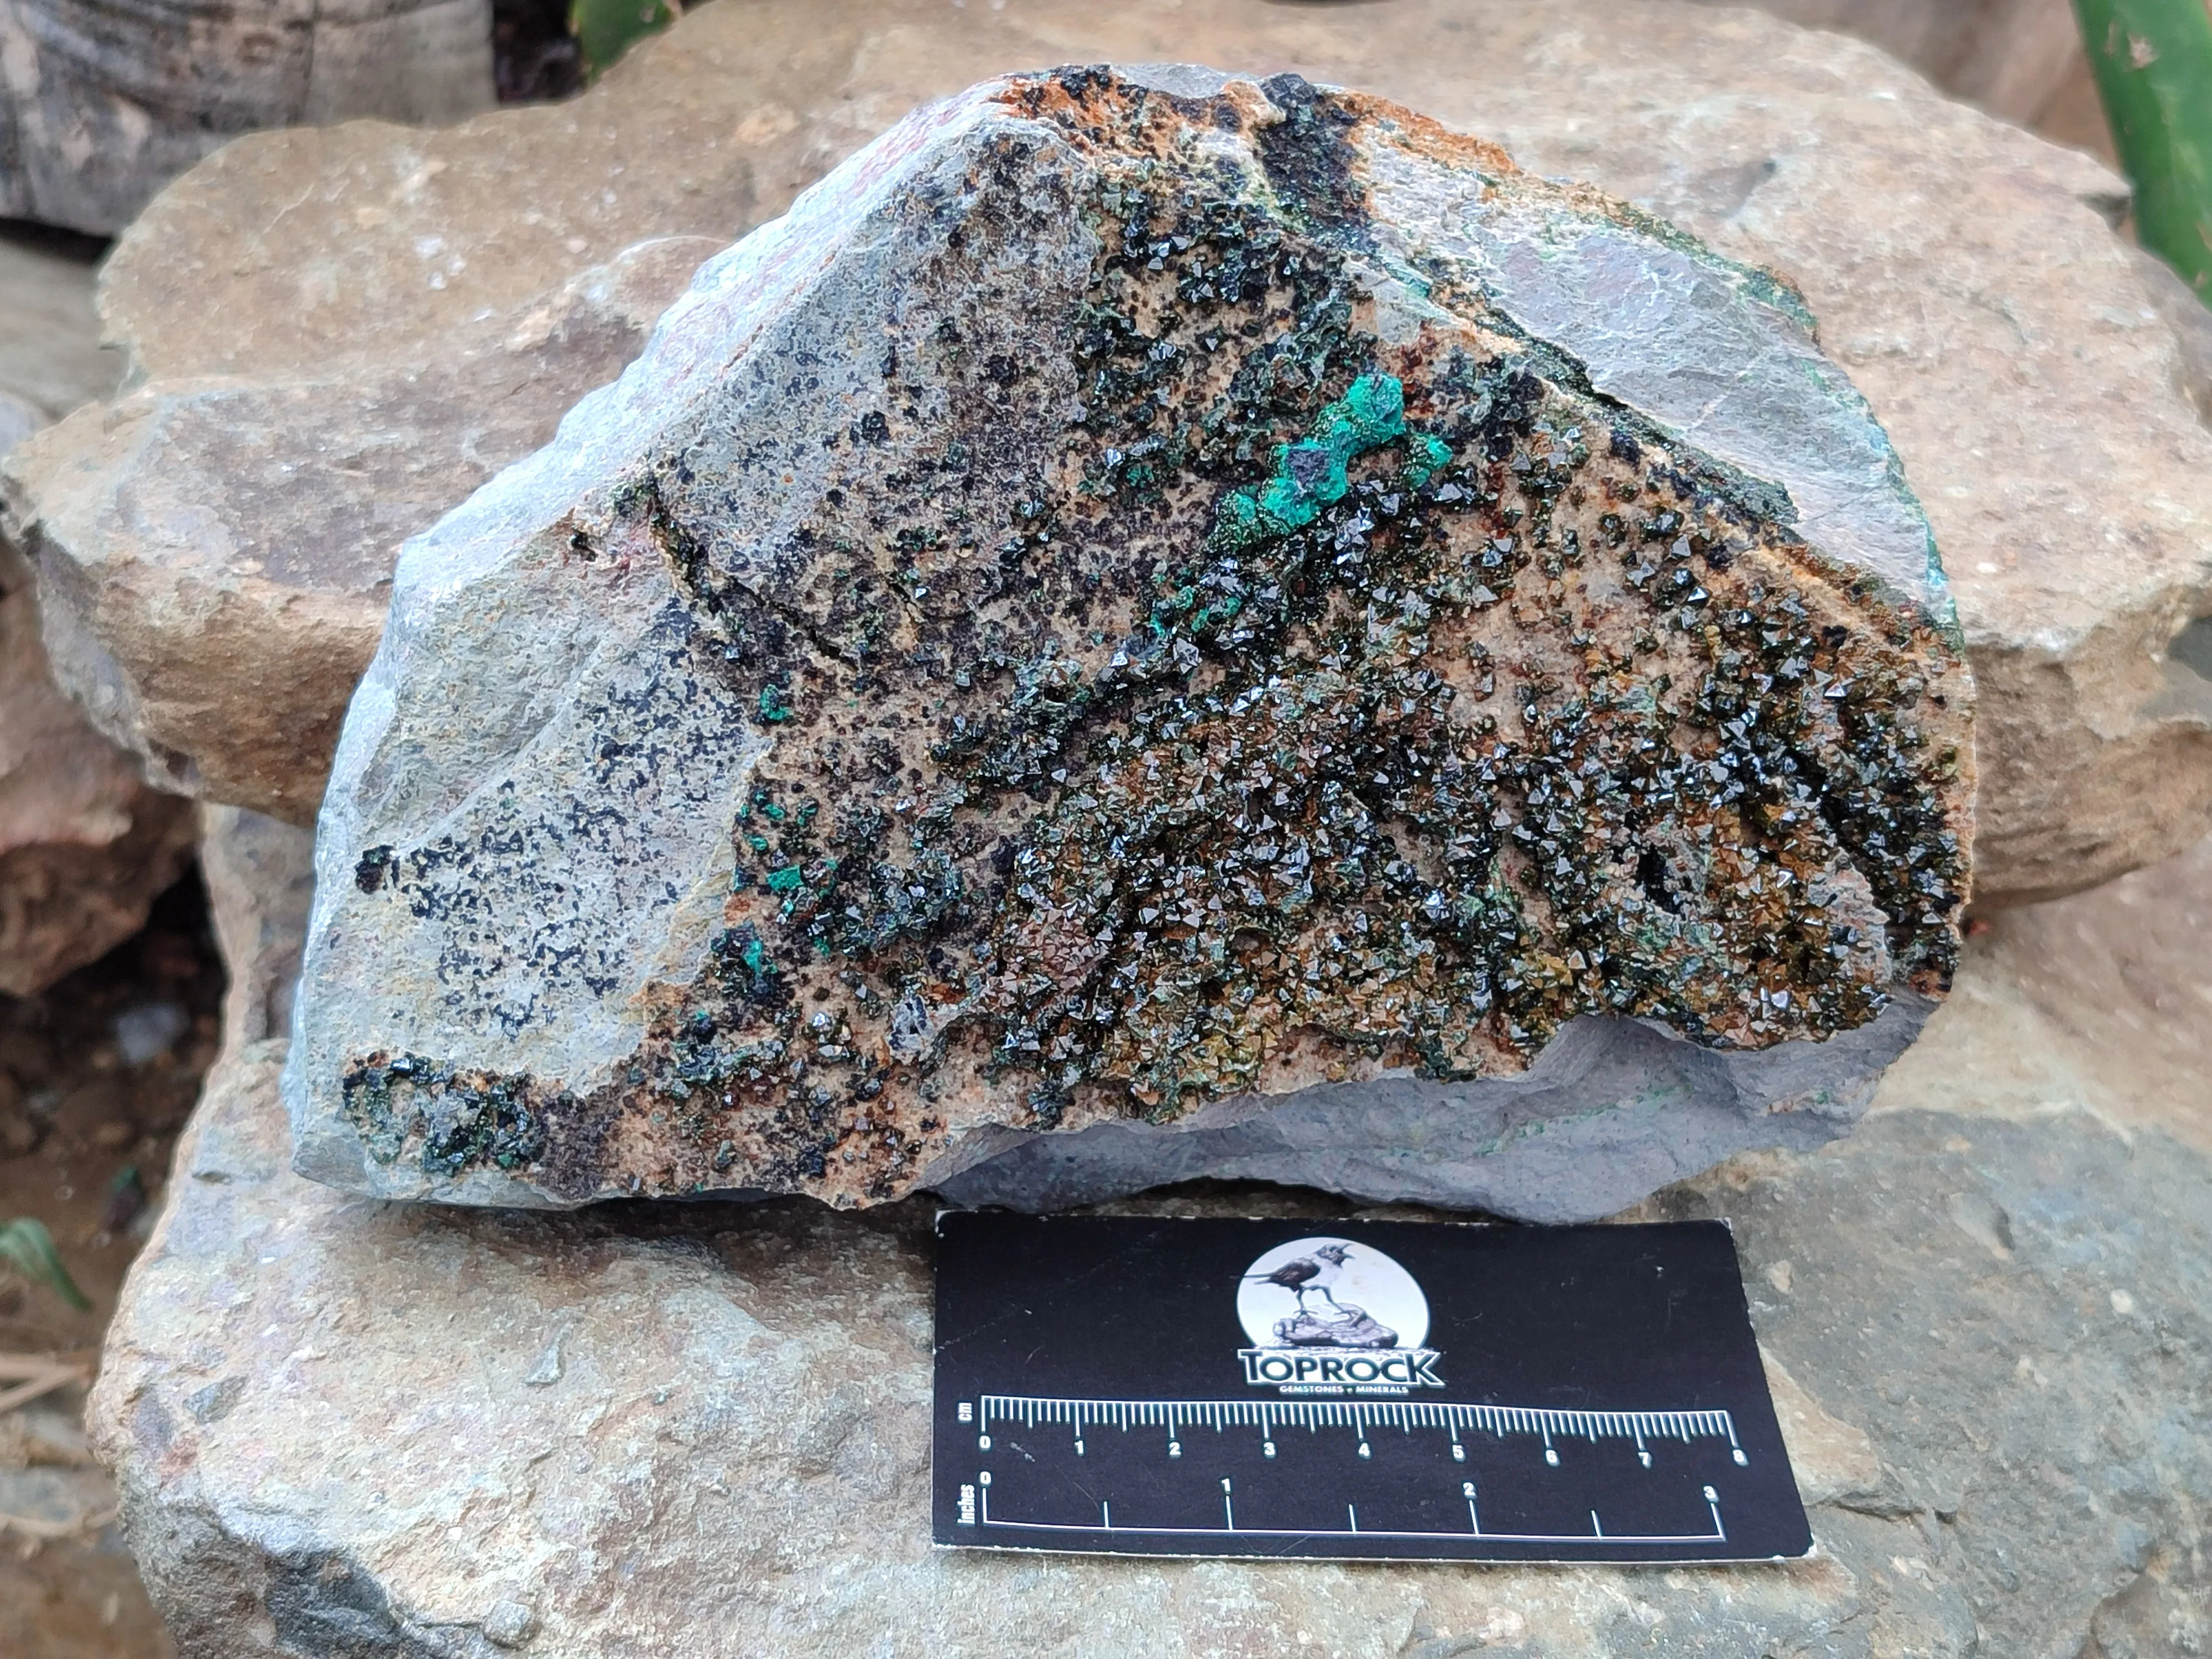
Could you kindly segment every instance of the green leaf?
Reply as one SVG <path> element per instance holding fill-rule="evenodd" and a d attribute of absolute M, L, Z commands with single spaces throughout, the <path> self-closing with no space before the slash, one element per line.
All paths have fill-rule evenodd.
<path fill-rule="evenodd" d="M 71 1279 L 59 1256 L 49 1231 L 43 1224 L 31 1218 L 21 1218 L 0 1226 L 0 1260 L 23 1277 L 50 1288 L 72 1307 L 81 1310 L 88 1310 L 92 1304 Z"/>
<path fill-rule="evenodd" d="M 637 40 L 669 25 L 681 11 L 680 0 L 572 0 L 569 19 L 570 32 L 579 42 L 579 52 L 586 78 L 596 80 Z"/>
<path fill-rule="evenodd" d="M 2212 7 L 2204 0 L 2075 0 L 2085 44 L 2122 164 L 2134 187 L 2137 240 L 2177 270 L 2208 304 L 2212 304 Z"/>

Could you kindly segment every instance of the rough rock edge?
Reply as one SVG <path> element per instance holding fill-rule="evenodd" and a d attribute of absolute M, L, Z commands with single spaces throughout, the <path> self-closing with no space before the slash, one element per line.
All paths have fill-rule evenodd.
<path fill-rule="evenodd" d="M 1313 1087 L 1289 1096 L 1237 1097 L 1212 1103 L 1165 1127 L 1128 1119 L 1058 1134 L 1003 1127 L 975 1130 L 922 1171 L 918 1184 L 957 1204 L 1042 1211 L 1092 1204 L 1129 1192 L 1202 1177 L 1320 1186 L 1354 1199 L 1468 1208 L 1543 1224 L 1595 1221 L 1747 1150 L 1809 1151 L 1846 1133 L 1865 1112 L 1886 1066 L 1917 1038 L 1937 1003 L 1903 989 L 1873 1023 L 1820 1042 L 1797 1038 L 1755 1054 L 1704 1050 L 1654 1022 L 1581 1017 L 1560 1031 L 1525 1073 L 1453 1086 L 1394 1079 Z M 1830 1087 L 1838 1046 L 1850 1050 L 1862 1068 L 1849 1088 Z"/>
<path fill-rule="evenodd" d="M 495 1659 L 502 1650 L 474 1627 L 423 1622 L 396 1604 L 369 1565 L 277 1510 L 211 1503 L 191 1475 L 164 1480 L 166 1456 L 181 1429 L 155 1401 L 136 1393 L 123 1401 L 112 1397 L 128 1365 L 106 1362 L 86 1409 L 94 1455 L 117 1481 L 122 1531 L 149 1592 L 181 1652 L 191 1659 L 244 1659 L 235 1643 L 240 1627 L 262 1633 L 258 1652 L 325 1659 Z M 227 1050 L 208 1078 L 201 1105 L 177 1145 L 168 1192 L 198 1179 L 254 1179 L 256 1172 L 203 1170 L 198 1158 L 203 1130 L 220 1095 L 271 1085 L 263 1079 L 282 1063 L 283 1039 L 267 1039 Z M 183 1204 L 173 1196 L 166 1204 L 140 1260 L 156 1259 Z"/>

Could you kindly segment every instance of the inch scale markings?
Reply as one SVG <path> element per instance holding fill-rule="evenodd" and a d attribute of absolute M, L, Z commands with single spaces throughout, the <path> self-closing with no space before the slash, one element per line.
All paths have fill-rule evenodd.
<path fill-rule="evenodd" d="M 1358 1434 L 1358 1455 L 1370 1457 L 1369 1431 L 1386 1427 L 1449 1431 L 1454 1462 L 1465 1462 L 1462 1429 L 1492 1436 L 1534 1435 L 1542 1437 L 1547 1466 L 1560 1462 L 1552 1438 L 1633 1440 L 1641 1467 L 1652 1467 L 1647 1440 L 1726 1439 L 1735 1464 L 1748 1465 L 1729 1411 L 1714 1409 L 1620 1412 L 1441 1402 L 1339 1400 L 1120 1401 L 988 1395 L 958 1408 L 961 1422 L 975 1422 L 979 1450 L 993 1449 L 993 1424 L 1067 1424 L 1078 1456 L 1085 1455 L 1085 1430 L 1091 1426 L 1164 1428 L 1168 1457 L 1181 1458 L 1183 1427 L 1253 1428 L 1261 1431 L 1263 1456 L 1274 1459 L 1276 1428 L 1347 1429 Z M 977 1476 L 976 1524 L 1030 1531 L 1191 1536 L 1311 1537 L 1324 1536 L 1457 1539 L 1524 1544 L 1680 1545 L 1727 1542 L 1717 1489 L 1701 1487 L 1712 1530 L 1685 1534 L 1607 1534 L 1595 1509 L 1588 1534 L 1497 1532 L 1482 1528 L 1474 1482 L 1462 1482 L 1470 1523 L 1466 1532 L 1363 1528 L 1351 1504 L 1342 1528 L 1237 1527 L 1231 1480 L 1222 1479 L 1224 1520 L 1220 1526 L 1115 1526 L 1106 1499 L 1095 1523 L 1010 1520 L 989 1514 L 990 1474 L 987 1470 Z"/>

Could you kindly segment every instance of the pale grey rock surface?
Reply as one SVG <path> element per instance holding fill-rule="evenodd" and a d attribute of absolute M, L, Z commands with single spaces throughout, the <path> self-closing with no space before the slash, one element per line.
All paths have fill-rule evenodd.
<path fill-rule="evenodd" d="M 1199 1175 L 1241 1175 L 1555 1220 L 1601 1215 L 1746 1146 L 1816 1144 L 1851 1120 L 1947 983 L 1970 832 L 1966 679 L 1928 527 L 1865 404 L 1815 349 L 1795 295 L 1599 198 L 1546 185 L 1397 107 L 1182 70 L 990 82 L 909 119 L 702 272 L 621 381 L 572 410 L 556 438 L 404 550 L 383 642 L 349 713 L 317 835 L 318 894 L 287 1081 L 302 1173 L 362 1192 L 483 1204 L 768 1189 L 872 1203 L 929 1186 L 963 1200 L 1052 1208 Z M 1267 475 L 1233 459 L 1345 421 L 1372 424 L 1301 517 L 1222 540 Z M 1231 272 L 1280 245 L 1299 259 L 1296 303 L 1240 298 Z M 1134 369 L 1095 346 L 1052 349 L 1121 315 L 1164 319 Z M 1111 470 L 1167 442 L 1166 434 L 1228 431 L 1215 461 L 1159 458 L 1115 494 Z M 1412 900 L 1363 865 L 1404 857 L 1437 866 Z M 1370 845 L 1328 805 L 1344 788 L 1399 841 Z M 1121 205 L 1154 161 L 1187 209 Z M 1336 637 L 1311 590 L 1369 617 L 1356 644 Z M 1389 738 L 1324 738 L 1376 697 Z M 1228 794 L 1189 750 L 1251 752 Z M 1188 954 L 1149 924 L 1165 908 L 1200 931 Z M 1237 884 L 1212 885 L 1222 860 L 1274 842 Z M 1668 575 L 1642 567 L 1620 514 L 1642 524 Z M 1194 582 L 1212 597 L 1188 625 L 1164 606 Z M 1756 705 L 1771 739 L 1711 711 Z M 1558 962 L 1560 996 L 1517 995 Z M 1511 913 L 1504 945 L 1468 920 Z"/>
<path fill-rule="evenodd" d="M 1363 1659 L 1470 1654 L 2057 1659 L 2186 1654 L 2212 1634 L 2212 1589 L 2193 1540 L 2212 1455 L 2202 1402 L 2212 1383 L 2212 1167 L 2153 1127 L 2124 1137 L 2079 1111 L 1989 1118 L 1969 1054 L 1928 1056 L 1959 1111 L 1890 1111 L 1818 1155 L 1748 1158 L 1655 1198 L 1637 1218 L 1724 1215 L 1734 1225 L 1778 1406 L 1818 1541 L 1813 1558 L 1781 1566 L 1644 1571 L 1151 1562 L 942 1553 L 928 1544 L 928 1212 L 918 1202 L 854 1217 L 808 1205 L 622 1206 L 566 1218 L 363 1203 L 291 1175 L 273 1041 L 228 1058 L 182 1146 L 164 1218 L 127 1285 L 89 1414 L 96 1450 L 118 1478 L 131 1546 L 186 1659 L 490 1656 L 510 1638 L 548 1659 L 1045 1654 L 1118 1659 L 1305 1652 Z M 1248 1192 L 1149 1201 L 1180 1212 L 1339 1214 L 1312 1195 Z"/>
<path fill-rule="evenodd" d="M 2137 269 L 2154 307 L 2175 333 L 2179 348 L 2177 380 L 2208 425 L 2212 425 L 2212 309 L 2164 263 L 2146 251 L 2136 250 Z"/>
<path fill-rule="evenodd" d="M 454 121 L 488 107 L 494 100 L 490 0 L 280 0 L 245 7 L 209 0 L 137 0 L 136 3 L 88 5 L 82 0 L 0 0 L 0 214 L 106 236 L 120 229 L 164 184 L 239 132 L 369 117 L 427 121 Z"/>
<path fill-rule="evenodd" d="M 63 674 L 73 694 L 174 786 L 306 823 L 319 795 L 341 708 L 377 636 L 396 544 L 544 438 L 491 420 L 511 381 L 497 349 L 546 293 L 644 237 L 739 235 L 916 104 L 994 73 L 1063 61 L 1201 59 L 1370 88 L 1498 141 L 1538 173 L 1590 180 L 1795 282 L 1895 442 L 1945 549 L 1984 699 L 1978 904 L 1990 908 L 2080 889 L 2179 851 L 2212 824 L 2212 690 L 2168 645 L 2212 600 L 2212 441 L 2193 418 L 2174 335 L 2112 222 L 2125 186 L 2101 167 L 1948 100 L 1873 49 L 1743 12 L 1582 0 L 1536 10 L 1486 0 L 1395 0 L 1389 6 L 1288 8 L 1256 0 L 1024 0 L 952 9 L 936 0 L 763 0 L 699 9 L 571 105 L 490 115 L 444 133 L 365 125 L 244 138 L 173 187 L 123 245 L 107 277 L 108 323 L 148 379 L 112 410 L 46 436 L 3 490 L 19 526 L 40 523 Z M 213 374 L 240 387 L 229 408 L 264 451 L 257 477 L 295 495 L 279 561 L 257 544 L 264 492 L 225 487 L 236 448 L 209 424 L 161 425 Z M 1868 25 L 1948 75 L 1965 12 L 1897 5 Z M 142 488 L 175 507 L 156 518 L 111 510 Z M 1977 6 L 1971 35 L 2033 10 Z M 183 435 L 142 448 L 117 436 L 148 423 Z M 391 441 L 413 461 L 372 466 Z M 2003 105 L 1996 79 L 1966 90 Z"/>
<path fill-rule="evenodd" d="M 35 406 L 12 393 L 0 391 L 0 453 L 3 453 L 40 428 L 45 423 Z"/>

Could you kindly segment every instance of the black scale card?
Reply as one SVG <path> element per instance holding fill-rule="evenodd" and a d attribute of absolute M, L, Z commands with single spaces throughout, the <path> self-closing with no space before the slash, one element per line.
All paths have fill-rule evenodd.
<path fill-rule="evenodd" d="M 1035 1217 L 947 1212 L 938 1221 L 933 1489 L 935 1541 L 943 1546 L 1152 1555 L 1644 1562 L 1750 1560 L 1803 1555 L 1811 1538 L 1764 1380 L 1729 1231 L 1719 1222 L 1546 1228 L 1390 1223 Z"/>

